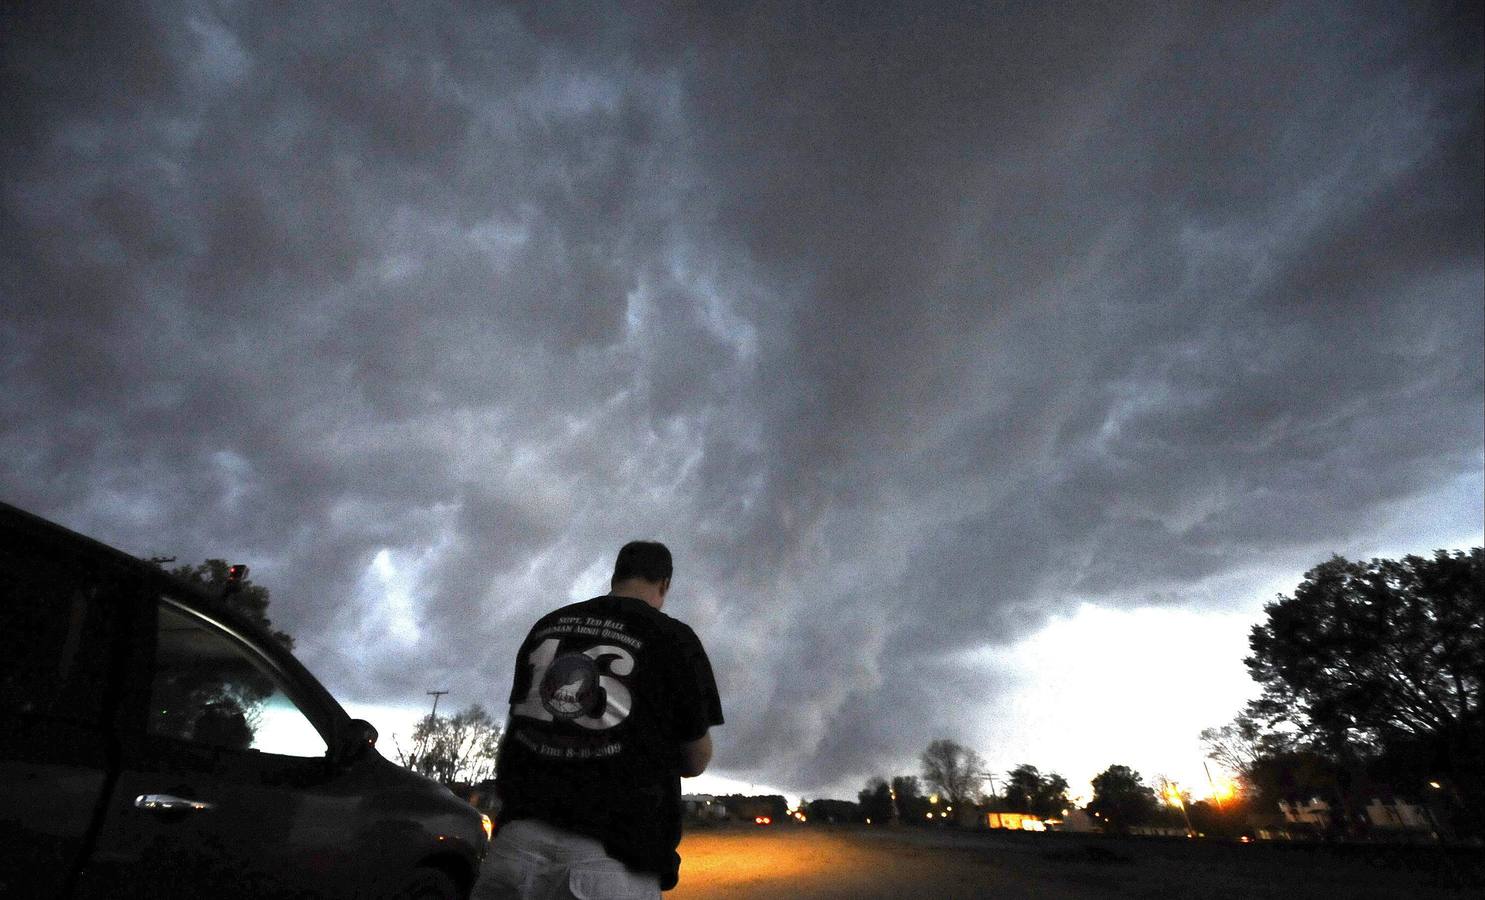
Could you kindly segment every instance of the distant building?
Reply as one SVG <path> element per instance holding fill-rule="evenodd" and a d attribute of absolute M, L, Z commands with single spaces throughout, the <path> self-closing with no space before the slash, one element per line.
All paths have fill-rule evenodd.
<path fill-rule="evenodd" d="M 1423 831 L 1435 831 L 1436 826 L 1428 810 L 1422 806 L 1394 799 L 1385 801 L 1375 797 L 1365 809 L 1368 821 L 1374 828 Z"/>
<path fill-rule="evenodd" d="M 1058 830 L 1076 833 L 1089 833 L 1103 831 L 1100 823 L 1086 810 L 1074 808 L 1069 810 L 1064 817 Z"/>
<path fill-rule="evenodd" d="M 1329 802 L 1314 797 L 1306 803 L 1283 801 L 1278 802 L 1279 809 L 1283 813 L 1286 823 L 1309 826 L 1322 831 L 1331 828 L 1333 815 Z"/>
<path fill-rule="evenodd" d="M 683 814 L 690 818 L 705 821 L 721 820 L 727 817 L 727 810 L 724 804 L 713 795 L 699 794 L 689 794 L 682 797 Z"/>
<path fill-rule="evenodd" d="M 985 814 L 985 823 L 987 828 L 994 829 L 1032 831 L 1043 831 L 1047 830 L 1046 822 L 1034 815 L 1016 812 L 991 811 Z"/>

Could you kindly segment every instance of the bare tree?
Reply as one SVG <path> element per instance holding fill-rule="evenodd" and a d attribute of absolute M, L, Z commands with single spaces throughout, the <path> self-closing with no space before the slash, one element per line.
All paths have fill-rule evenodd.
<path fill-rule="evenodd" d="M 1174 806 L 1190 802 L 1190 791 L 1180 788 L 1179 784 L 1165 775 L 1161 774 L 1156 776 L 1153 790 L 1161 802 Z"/>
<path fill-rule="evenodd" d="M 1265 758 L 1296 751 L 1299 747 L 1298 736 L 1292 728 L 1287 730 L 1280 727 L 1268 727 L 1252 715 L 1244 712 L 1225 725 L 1203 729 L 1199 735 L 1206 757 L 1238 776 L 1239 780 L 1246 785 L 1252 785 L 1255 765 Z"/>
<path fill-rule="evenodd" d="M 1240 715 L 1224 726 L 1206 728 L 1200 732 L 1199 737 L 1207 757 L 1232 772 L 1244 778 L 1250 777 L 1253 765 L 1262 753 L 1261 726 L 1250 717 Z"/>
<path fill-rule="evenodd" d="M 973 802 L 977 797 L 985 768 L 984 760 L 974 751 L 950 739 L 939 739 L 932 742 L 920 757 L 923 779 L 927 784 L 952 803 Z"/>
<path fill-rule="evenodd" d="M 402 765 L 445 784 L 460 783 L 476 783 L 493 776 L 502 729 L 480 705 L 475 704 L 451 716 L 425 715 L 414 731 L 410 748 L 406 751 L 394 740 L 398 762 Z"/>
<path fill-rule="evenodd" d="M 1190 802 L 1190 795 L 1189 791 L 1182 790 L 1176 782 L 1163 775 L 1158 775 L 1156 781 L 1154 789 L 1160 804 L 1160 809 L 1175 809 L 1179 810 L 1189 836 L 1195 833 L 1188 809 Z"/>

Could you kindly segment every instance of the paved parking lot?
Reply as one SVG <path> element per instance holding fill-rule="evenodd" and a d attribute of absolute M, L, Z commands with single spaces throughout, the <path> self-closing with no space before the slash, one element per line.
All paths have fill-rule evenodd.
<path fill-rule="evenodd" d="M 1393 898 L 1401 896 L 1462 897 L 1478 895 L 1462 886 L 1458 865 L 1426 848 L 1404 848 L 1404 856 L 1422 851 L 1428 858 L 1400 859 L 1379 848 L 1377 854 L 1338 854 L 1306 848 L 1109 838 L 1059 834 L 1000 834 L 905 828 L 727 826 L 691 829 L 683 839 L 681 881 L 671 898 L 782 898 L 1005 898 L 1168 897 L 1320 898 Z"/>

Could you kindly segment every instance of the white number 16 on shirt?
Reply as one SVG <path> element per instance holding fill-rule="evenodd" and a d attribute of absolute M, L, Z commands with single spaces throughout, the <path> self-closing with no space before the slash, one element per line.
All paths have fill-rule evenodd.
<path fill-rule="evenodd" d="M 557 658 L 558 639 L 552 638 L 544 641 L 528 654 L 527 663 L 531 671 L 528 691 L 522 702 L 512 707 L 511 714 L 543 721 L 565 720 L 591 730 L 612 729 L 630 714 L 632 697 L 621 676 L 631 675 L 635 662 L 629 651 L 610 645 L 598 645 L 578 653 L 569 653 Z M 601 714 L 592 715 L 599 688 L 605 697 Z"/>

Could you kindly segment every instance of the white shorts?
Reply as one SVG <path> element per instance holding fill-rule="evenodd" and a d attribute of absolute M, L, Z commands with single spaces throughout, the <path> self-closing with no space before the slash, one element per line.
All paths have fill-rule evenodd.
<path fill-rule="evenodd" d="M 661 895 L 658 875 L 633 871 L 607 855 L 601 843 L 593 838 L 572 833 L 537 820 L 522 819 L 501 826 L 490 846 L 470 900 L 619 900 L 657 900 Z"/>

